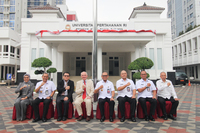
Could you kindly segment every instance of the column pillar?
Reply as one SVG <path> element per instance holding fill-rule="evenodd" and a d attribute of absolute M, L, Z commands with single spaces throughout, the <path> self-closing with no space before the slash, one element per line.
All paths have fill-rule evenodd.
<path fill-rule="evenodd" d="M 135 49 L 135 59 L 139 58 L 140 56 L 140 51 L 139 47 L 136 46 Z M 133 61 L 133 60 L 132 59 L 132 61 Z"/>
<path fill-rule="evenodd" d="M 101 79 L 102 71 L 102 46 L 98 46 L 97 51 L 97 79 L 100 80 Z"/>
<path fill-rule="evenodd" d="M 5 66 L 3 64 L 3 76 L 4 80 L 6 80 L 5 77 Z"/>
<path fill-rule="evenodd" d="M 145 46 L 141 46 L 141 50 L 140 57 L 145 57 Z"/>
<path fill-rule="evenodd" d="M 46 47 L 46 58 L 50 59 L 51 61 L 52 59 L 52 46 L 48 45 Z"/>
<path fill-rule="evenodd" d="M 53 51 L 52 52 L 52 67 L 55 67 L 58 71 L 57 62 L 58 64 L 57 59 L 57 46 L 52 46 Z M 57 73 L 53 73 L 51 77 L 53 78 L 53 81 L 56 86 L 57 84 Z"/>
<path fill-rule="evenodd" d="M 57 59 L 58 57 L 57 64 L 57 72 L 62 72 L 63 70 L 63 52 L 57 52 Z"/>

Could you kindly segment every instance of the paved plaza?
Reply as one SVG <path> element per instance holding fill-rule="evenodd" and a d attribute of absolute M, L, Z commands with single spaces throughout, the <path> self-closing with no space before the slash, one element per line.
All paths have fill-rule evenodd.
<path fill-rule="evenodd" d="M 74 133 L 78 132 L 79 133 L 95 133 L 99 132 L 102 133 L 106 132 L 111 133 L 121 133 L 119 132 L 128 133 L 133 133 L 137 132 L 142 133 L 153 133 L 157 132 L 162 133 L 185 133 L 200 132 L 200 85 L 194 85 L 190 86 L 185 86 L 187 87 L 177 86 L 175 87 L 178 97 L 180 100 L 178 111 L 177 120 L 173 121 L 169 119 L 165 122 L 163 119 L 159 118 L 154 122 L 151 121 L 147 122 L 142 119 L 137 118 L 137 122 L 131 122 L 129 119 L 122 123 L 117 117 L 113 122 L 106 121 L 102 123 L 94 117 L 90 122 L 85 122 L 85 120 L 78 122 L 73 116 L 73 119 L 69 119 L 63 122 L 57 122 L 57 119 L 52 118 L 45 123 L 40 121 L 36 123 L 32 123 L 32 119 L 30 120 L 26 120 L 22 122 L 17 122 L 12 120 L 12 114 L 14 102 L 18 95 L 14 93 L 16 88 L 7 88 L 7 86 L 0 86 L 0 133 L 14 133 L 18 132 L 23 133 L 32 133 L 36 132 L 51 133 L 67 133 L 69 132 Z M 118 103 L 116 100 L 115 105 L 115 112 L 117 116 L 117 109 Z M 54 99 L 54 106 L 55 104 L 55 99 L 56 93 Z M 38 95 L 34 95 L 35 98 Z M 95 116 L 95 110 L 94 114 Z"/>

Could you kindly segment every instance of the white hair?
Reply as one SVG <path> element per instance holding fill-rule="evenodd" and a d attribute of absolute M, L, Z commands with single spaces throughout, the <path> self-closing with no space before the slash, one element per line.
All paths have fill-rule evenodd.
<path fill-rule="evenodd" d="M 86 75 L 88 75 L 86 71 L 85 71 L 81 72 L 81 74 L 82 76 L 82 73 L 86 73 Z"/>

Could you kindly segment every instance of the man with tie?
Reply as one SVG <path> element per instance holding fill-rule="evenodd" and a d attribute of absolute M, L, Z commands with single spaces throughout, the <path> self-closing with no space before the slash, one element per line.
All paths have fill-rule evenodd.
<path fill-rule="evenodd" d="M 163 119 L 166 120 L 168 119 L 168 117 L 173 120 L 177 120 L 176 119 L 173 115 L 174 114 L 176 114 L 176 112 L 179 102 L 173 85 L 171 81 L 166 79 L 166 74 L 165 72 L 161 72 L 160 75 L 161 80 L 158 80 L 156 83 L 157 88 L 158 90 L 157 94 L 158 98 L 158 101 L 162 110 L 163 114 Z M 172 103 L 172 107 L 169 114 L 166 113 L 166 109 L 165 107 L 166 101 L 170 101 Z"/>
<path fill-rule="evenodd" d="M 76 108 L 79 116 L 78 121 L 81 121 L 83 118 L 83 114 L 81 106 L 82 101 L 83 103 L 84 101 L 86 105 L 86 109 L 87 115 L 86 122 L 90 121 L 91 110 L 92 104 L 92 100 L 94 92 L 94 88 L 93 81 L 91 80 L 87 80 L 88 75 L 87 74 L 84 70 L 82 73 L 81 71 L 81 76 L 82 80 L 78 81 L 76 87 L 76 91 L 75 91 L 77 95 L 77 96 L 74 102 Z"/>
<path fill-rule="evenodd" d="M 36 122 L 40 120 L 39 111 L 39 106 L 40 102 L 43 102 L 44 106 L 42 118 L 42 121 L 45 122 L 47 121 L 46 116 L 48 112 L 49 105 L 52 101 L 52 98 L 55 92 L 56 88 L 56 87 L 52 81 L 48 80 L 49 76 L 48 73 L 44 73 L 42 76 L 42 78 L 43 80 L 37 83 L 36 86 L 35 92 L 40 94 L 39 95 L 35 100 L 34 100 L 32 104 L 35 116 L 35 120 L 34 118 L 33 122 Z"/>
<path fill-rule="evenodd" d="M 146 71 L 141 71 L 141 75 L 140 73 L 141 78 L 140 80 L 136 82 L 136 88 L 138 91 L 138 101 L 140 102 L 143 112 L 145 115 L 145 120 L 147 121 L 152 120 L 150 121 L 155 121 L 155 118 L 154 120 L 153 116 L 155 112 L 157 102 L 156 97 L 156 88 L 154 84 L 151 80 L 147 79 L 147 75 Z M 147 113 L 146 101 L 149 101 L 151 105 L 150 110 L 150 112 L 149 117 Z M 152 94 L 153 91 L 153 96 Z"/>
<path fill-rule="evenodd" d="M 115 91 L 113 83 L 108 80 L 109 75 L 108 74 L 107 72 L 103 72 L 101 78 L 102 76 L 102 80 L 97 83 L 94 93 L 99 93 L 99 97 L 98 98 L 99 102 L 99 106 L 101 114 L 101 118 L 100 120 L 102 123 L 105 119 L 104 112 L 104 106 L 105 102 L 108 102 L 109 104 L 109 121 L 112 122 L 113 122 L 113 118 L 114 106 L 115 104 L 114 99 Z"/>
<path fill-rule="evenodd" d="M 57 121 L 66 121 L 67 119 L 68 114 L 68 110 L 69 102 L 71 102 L 72 104 L 73 100 L 72 96 L 74 89 L 74 82 L 70 80 L 70 73 L 68 72 L 64 72 L 63 75 L 63 80 L 62 80 L 58 83 L 58 87 L 57 88 L 58 94 L 56 100 L 57 109 L 58 113 L 58 117 Z M 63 104 L 64 109 L 63 116 L 62 118 L 62 102 Z"/>
<path fill-rule="evenodd" d="M 119 79 L 116 83 L 116 87 L 118 91 L 118 94 L 117 99 L 119 103 L 119 107 L 121 114 L 122 117 L 120 121 L 123 122 L 125 121 L 125 102 L 129 102 L 130 104 L 130 108 L 131 116 L 130 120 L 134 122 L 136 122 L 135 116 L 136 102 L 136 96 L 135 98 L 136 91 L 135 86 L 133 81 L 127 78 L 127 72 L 124 70 L 122 70 L 121 73 L 121 79 Z"/>

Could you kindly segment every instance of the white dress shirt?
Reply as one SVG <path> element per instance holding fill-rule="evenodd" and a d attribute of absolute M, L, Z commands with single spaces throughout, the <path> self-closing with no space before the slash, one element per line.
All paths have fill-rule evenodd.
<path fill-rule="evenodd" d="M 56 88 L 55 84 L 51 81 L 48 80 L 43 86 L 42 85 L 39 91 L 39 97 L 38 95 L 39 99 L 43 99 L 41 98 L 45 99 L 50 96 L 52 92 L 56 90 Z M 36 88 L 37 88 L 41 85 L 43 81 L 41 81 L 36 84 Z"/>
<path fill-rule="evenodd" d="M 99 95 L 98 100 L 100 98 L 104 99 L 107 98 L 111 98 L 112 96 L 112 91 L 115 91 L 114 86 L 112 82 L 108 80 L 105 82 L 102 80 L 98 82 L 95 88 L 96 91 L 102 84 L 103 86 L 103 88 L 99 90 Z"/>
<path fill-rule="evenodd" d="M 68 90 L 66 90 L 61 94 L 67 96 L 68 94 Z M 69 79 L 67 82 L 64 80 L 64 88 L 67 87 Z"/>
<path fill-rule="evenodd" d="M 132 97 L 133 95 L 133 91 L 135 88 L 134 82 L 131 80 L 127 78 L 126 78 L 125 82 L 122 78 L 116 82 L 116 87 L 118 88 L 125 85 L 129 82 L 130 82 L 130 85 L 123 89 L 124 90 L 118 91 L 118 94 L 117 99 L 119 97 L 123 97 L 127 96 L 128 97 Z"/>
<path fill-rule="evenodd" d="M 167 97 L 169 100 L 172 95 L 174 98 L 177 98 L 177 96 L 173 85 L 171 81 L 166 79 L 166 81 L 165 82 L 161 80 L 159 80 L 156 82 L 157 90 L 158 88 L 157 95 L 158 96 L 162 97 L 166 99 Z M 167 86 L 167 83 L 170 83 L 170 86 Z"/>
<path fill-rule="evenodd" d="M 136 88 L 137 90 L 146 86 L 147 86 L 147 83 L 150 83 L 151 85 L 149 88 L 144 90 L 145 91 L 139 92 L 138 93 L 138 98 L 137 96 L 138 100 L 140 97 L 145 98 L 152 98 L 153 97 L 152 92 L 154 90 L 156 90 L 156 88 L 154 84 L 151 80 L 146 79 L 146 81 L 145 81 L 142 79 L 140 79 L 140 80 L 136 82 Z"/>

